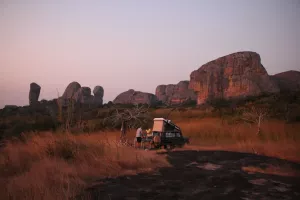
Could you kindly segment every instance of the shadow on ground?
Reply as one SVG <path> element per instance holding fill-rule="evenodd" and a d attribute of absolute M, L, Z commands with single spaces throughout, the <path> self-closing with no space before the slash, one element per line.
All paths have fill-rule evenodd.
<path fill-rule="evenodd" d="M 169 162 L 174 166 L 170 168 L 163 168 L 156 172 L 151 174 L 140 174 L 133 176 L 129 176 L 119 177 L 115 179 L 107 179 L 101 180 L 102 184 L 97 185 L 87 189 L 85 193 L 80 199 L 94 199 L 115 200 L 128 199 L 126 200 L 153 199 L 165 200 L 172 199 L 172 200 L 179 199 L 230 199 L 281 199 L 300 199 L 300 181 L 299 177 L 289 177 L 264 174 L 260 173 L 250 174 L 242 170 L 242 167 L 249 166 L 255 166 L 263 168 L 270 164 L 277 166 L 288 165 L 295 169 L 300 169 L 300 165 L 287 161 L 274 158 L 245 153 L 241 153 L 222 151 L 175 151 L 167 153 Z"/>

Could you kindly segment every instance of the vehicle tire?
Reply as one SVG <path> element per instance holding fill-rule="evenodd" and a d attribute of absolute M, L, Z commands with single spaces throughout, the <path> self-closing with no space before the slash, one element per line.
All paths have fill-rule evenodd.
<path fill-rule="evenodd" d="M 170 151 L 175 148 L 174 147 L 173 145 L 166 145 L 166 150 L 168 151 Z"/>
<path fill-rule="evenodd" d="M 157 144 L 161 143 L 161 139 L 160 136 L 155 136 L 154 135 L 153 142 Z"/>

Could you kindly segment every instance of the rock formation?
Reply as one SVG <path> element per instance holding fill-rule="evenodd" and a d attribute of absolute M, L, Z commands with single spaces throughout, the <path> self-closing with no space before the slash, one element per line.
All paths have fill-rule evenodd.
<path fill-rule="evenodd" d="M 197 94 L 197 105 L 202 104 L 210 100 L 218 98 L 222 98 L 226 99 L 260 95 L 264 93 L 275 93 L 280 91 L 277 85 L 269 76 L 267 72 L 261 63 L 260 55 L 254 52 L 236 52 L 209 62 L 203 65 L 197 70 L 193 71 L 190 75 L 190 81 L 189 88 L 193 89 Z"/>
<path fill-rule="evenodd" d="M 161 85 L 157 86 L 155 94 L 157 96 L 158 100 L 162 102 L 162 103 L 166 103 L 171 105 L 185 103 L 189 103 L 195 101 L 196 101 L 197 97 L 195 92 L 192 90 L 188 88 L 189 84 L 189 81 L 181 81 L 177 84 L 175 84 Z"/>
<path fill-rule="evenodd" d="M 64 92 L 62 96 L 63 99 L 68 99 L 72 98 L 75 94 L 81 87 L 81 85 L 77 82 L 73 81 L 75 82 L 71 82 L 67 87 Z"/>
<path fill-rule="evenodd" d="M 30 84 L 29 99 L 29 105 L 34 105 L 38 103 L 38 99 L 40 94 L 41 87 L 37 84 L 33 82 L 33 83 Z"/>
<path fill-rule="evenodd" d="M 278 84 L 278 85 L 281 91 L 299 91 L 300 89 L 300 72 L 298 71 L 291 70 L 289 71 L 288 71 L 276 74 L 270 77 Z"/>
<path fill-rule="evenodd" d="M 67 106 L 68 102 L 68 100 L 72 99 L 78 104 L 87 104 L 93 107 L 98 106 L 103 104 L 103 99 L 104 91 L 103 87 L 99 86 L 96 86 L 93 91 L 93 92 L 95 96 L 94 97 L 91 93 L 91 89 L 88 87 L 81 87 L 81 85 L 77 82 L 71 82 L 67 87 L 61 97 L 59 97 L 59 102 L 61 102 L 63 106 Z"/>
<path fill-rule="evenodd" d="M 129 90 L 118 95 L 113 101 L 114 104 L 133 104 L 137 103 L 142 104 L 147 104 L 151 106 L 157 104 L 158 100 L 156 96 L 154 94 L 137 91 L 135 91 L 132 89 Z"/>
<path fill-rule="evenodd" d="M 73 100 L 74 98 L 75 102 L 83 104 L 92 104 L 93 102 L 93 96 L 91 94 L 91 89 L 88 87 L 82 87 L 77 90 L 77 91 L 74 95 Z"/>
<path fill-rule="evenodd" d="M 94 99 L 94 103 L 100 105 L 104 104 L 103 103 L 104 90 L 102 86 L 95 86 L 94 91 L 93 89 Z"/>

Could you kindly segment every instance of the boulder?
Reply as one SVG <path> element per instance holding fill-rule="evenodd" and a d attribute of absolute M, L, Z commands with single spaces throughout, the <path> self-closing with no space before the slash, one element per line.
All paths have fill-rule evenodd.
<path fill-rule="evenodd" d="M 135 91 L 132 89 L 129 90 L 124 92 L 118 95 L 113 101 L 114 104 L 147 104 L 151 106 L 156 105 L 158 101 L 157 97 L 153 94 L 144 92 L 136 91 Z"/>
<path fill-rule="evenodd" d="M 57 101 L 60 105 L 64 107 L 69 105 L 68 104 L 69 100 L 74 99 L 74 97 L 76 93 L 81 87 L 81 85 L 77 82 L 74 81 L 70 83 L 66 88 L 62 96 L 57 99 Z"/>
<path fill-rule="evenodd" d="M 288 71 L 276 74 L 270 77 L 278 84 L 278 85 L 281 91 L 300 91 L 300 73 L 299 71 L 291 70 L 289 71 Z"/>
<path fill-rule="evenodd" d="M 266 93 L 275 93 L 279 92 L 279 88 L 275 82 L 270 77 L 261 62 L 260 55 L 255 52 L 246 51 L 242 52 L 238 52 L 224 56 L 203 65 L 198 69 L 194 71 L 190 74 L 190 79 L 189 88 L 193 89 L 197 94 L 197 104 L 199 105 L 213 99 L 220 98 L 229 99 L 260 95 Z"/>
<path fill-rule="evenodd" d="M 94 90 L 93 91 L 94 96 L 98 96 L 103 98 L 104 94 L 104 90 L 102 86 L 95 86 Z"/>
<path fill-rule="evenodd" d="M 81 85 L 77 82 L 73 81 L 75 82 L 71 82 L 67 87 L 64 92 L 62 96 L 63 99 L 71 99 L 75 94 L 81 87 Z"/>
<path fill-rule="evenodd" d="M 104 104 L 103 103 L 104 90 L 102 86 L 95 86 L 94 91 L 93 89 L 94 99 L 94 104 L 100 105 Z"/>
<path fill-rule="evenodd" d="M 29 105 L 34 105 L 38 103 L 38 99 L 40 94 L 41 87 L 37 84 L 36 83 L 32 83 L 30 84 L 29 99 Z"/>
<path fill-rule="evenodd" d="M 161 85 L 157 86 L 155 94 L 157 96 L 158 100 L 162 102 L 163 103 L 172 105 L 184 103 L 189 103 L 195 101 L 196 101 L 197 97 L 195 92 L 191 89 L 189 89 L 189 81 L 180 81 L 179 83 L 175 84 Z"/>
<path fill-rule="evenodd" d="M 74 95 L 73 98 L 74 99 L 76 103 L 87 104 L 93 104 L 93 99 L 94 99 L 92 95 L 91 94 L 91 89 L 88 87 L 81 87 L 81 89 L 80 87 Z"/>

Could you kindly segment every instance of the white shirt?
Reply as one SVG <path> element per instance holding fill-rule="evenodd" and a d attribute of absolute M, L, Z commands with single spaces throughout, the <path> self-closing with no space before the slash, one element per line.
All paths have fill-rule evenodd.
<path fill-rule="evenodd" d="M 142 129 L 140 128 L 138 128 L 136 132 L 136 137 L 141 137 L 142 133 Z"/>

